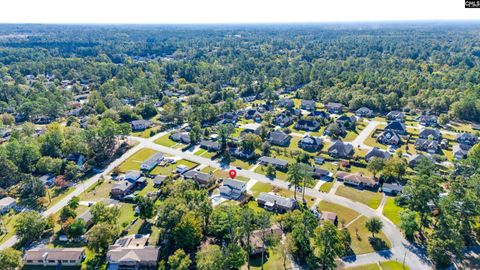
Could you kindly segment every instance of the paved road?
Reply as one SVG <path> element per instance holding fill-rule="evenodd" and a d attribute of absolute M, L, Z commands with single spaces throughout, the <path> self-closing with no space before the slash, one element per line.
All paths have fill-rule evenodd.
<path fill-rule="evenodd" d="M 391 252 L 392 254 L 391 258 L 402 262 L 404 255 L 406 264 L 412 269 L 420 270 L 425 269 L 431 269 L 430 265 L 424 258 L 425 251 L 417 248 L 410 244 L 403 236 L 399 229 L 388 219 L 367 206 L 343 197 L 333 194 L 323 193 L 313 189 L 307 188 L 305 194 L 312 197 L 331 202 L 350 208 L 367 217 L 377 216 L 383 221 L 384 225 L 383 231 L 392 244 Z M 201 164 L 224 170 L 234 168 L 233 166 L 225 165 L 213 160 L 193 155 L 193 154 L 176 149 L 155 144 L 151 140 L 133 137 L 130 139 L 139 140 L 139 146 L 151 148 L 155 150 L 163 152 L 167 154 L 181 157 L 195 162 Z M 262 182 L 268 183 L 274 186 L 284 189 L 289 189 L 289 183 L 279 179 L 270 179 L 265 176 L 249 170 L 237 170 L 237 175 L 242 176 Z M 374 126 L 369 128 L 373 130 Z"/>
<path fill-rule="evenodd" d="M 78 184 L 74 191 L 70 193 L 65 197 L 54 205 L 43 212 L 42 213 L 43 216 L 47 217 L 59 211 L 68 204 L 68 203 L 74 196 L 78 196 L 98 181 L 102 175 L 107 176 L 105 175 L 119 165 L 128 158 L 143 147 L 140 143 L 130 149 L 119 158 L 114 161 L 101 173 L 95 175 L 81 183 Z M 19 240 L 15 235 L 1 244 L 0 245 L 0 250 L 13 246 Z"/>
<path fill-rule="evenodd" d="M 353 145 L 356 149 L 359 145 L 361 149 L 368 150 L 372 149 L 372 147 L 364 144 L 364 142 L 368 137 L 375 129 L 381 122 L 371 120 L 368 124 L 353 141 L 347 143 Z"/>

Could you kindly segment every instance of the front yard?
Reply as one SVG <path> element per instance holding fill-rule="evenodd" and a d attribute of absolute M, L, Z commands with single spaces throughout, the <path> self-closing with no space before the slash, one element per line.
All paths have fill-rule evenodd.
<path fill-rule="evenodd" d="M 126 160 L 118 167 L 120 171 L 120 172 L 124 173 L 129 171 L 132 170 L 140 170 L 140 165 L 151 156 L 156 153 L 158 152 L 154 150 L 149 148 L 142 148 Z"/>
<path fill-rule="evenodd" d="M 379 206 L 381 202 L 382 198 L 382 193 L 369 191 L 370 190 L 361 190 L 343 185 L 342 185 L 337 189 L 336 194 L 337 195 L 351 199 L 351 200 L 359 202 L 364 204 L 370 207 L 370 208 L 377 209 Z"/>

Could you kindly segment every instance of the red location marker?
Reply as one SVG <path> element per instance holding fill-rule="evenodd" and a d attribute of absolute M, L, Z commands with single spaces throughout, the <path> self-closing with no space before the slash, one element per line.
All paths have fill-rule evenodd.
<path fill-rule="evenodd" d="M 231 179 L 234 179 L 235 178 L 237 173 L 236 170 L 232 170 L 234 169 L 230 170 L 229 171 L 229 175 Z"/>

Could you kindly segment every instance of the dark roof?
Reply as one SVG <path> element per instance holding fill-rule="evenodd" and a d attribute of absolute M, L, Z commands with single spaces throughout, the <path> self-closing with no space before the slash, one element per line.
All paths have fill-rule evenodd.
<path fill-rule="evenodd" d="M 404 124 L 398 121 L 391 121 L 385 128 L 385 130 L 392 130 L 405 132 L 406 130 L 406 128 Z"/>
<path fill-rule="evenodd" d="M 291 198 L 287 198 L 270 193 L 262 192 L 261 192 L 257 198 L 257 201 L 267 202 L 276 205 L 280 206 L 281 208 L 290 209 L 294 208 L 296 206 L 296 202 L 295 200 Z"/>
<path fill-rule="evenodd" d="M 137 170 L 133 170 L 129 171 L 125 174 L 124 179 L 128 180 L 132 180 L 135 181 L 139 178 L 141 177 L 142 173 L 141 171 Z"/>
<path fill-rule="evenodd" d="M 246 184 L 244 182 L 228 178 L 224 180 L 223 185 L 231 188 L 240 190 L 244 188 Z"/>
<path fill-rule="evenodd" d="M 158 152 L 152 155 L 145 161 L 141 164 L 144 164 L 151 167 L 155 165 L 162 160 L 163 160 L 164 156 L 163 153 Z"/>
<path fill-rule="evenodd" d="M 394 191 L 398 191 L 399 192 L 403 190 L 403 186 L 398 184 L 385 183 L 382 185 L 382 189 L 386 188 Z"/>
<path fill-rule="evenodd" d="M 380 158 L 387 159 L 390 157 L 390 153 L 383 151 L 376 147 L 374 147 L 365 155 L 365 159 L 368 160 L 375 157 L 376 158 Z"/>
<path fill-rule="evenodd" d="M 308 145 L 317 146 L 322 144 L 323 143 L 323 139 L 319 137 L 316 137 L 308 135 L 306 136 L 304 136 L 300 141 L 301 144 Z"/>
<path fill-rule="evenodd" d="M 352 145 L 350 144 L 343 143 L 342 141 L 337 140 L 328 148 L 328 152 L 331 153 L 335 153 L 340 156 L 347 156 L 351 154 L 354 150 Z"/>
<path fill-rule="evenodd" d="M 23 259 L 26 261 L 39 261 L 43 260 L 46 255 L 46 260 L 52 260 L 56 261 L 63 260 L 76 260 L 74 261 L 80 260 L 83 256 L 85 252 L 85 248 L 34 248 L 25 252 Z"/>
<path fill-rule="evenodd" d="M 430 136 L 437 140 L 438 139 L 441 137 L 441 132 L 437 129 L 424 129 L 419 133 L 419 137 L 424 138 L 428 138 Z"/>
<path fill-rule="evenodd" d="M 272 141 L 281 142 L 288 139 L 290 136 L 287 134 L 281 131 L 272 131 L 269 136 L 269 140 Z"/>
<path fill-rule="evenodd" d="M 332 102 L 328 102 L 330 103 L 327 103 L 326 107 L 328 108 L 332 108 L 339 109 L 343 108 L 343 104 Z"/>
<path fill-rule="evenodd" d="M 328 112 L 322 111 L 317 110 L 312 112 L 308 115 L 311 116 L 323 118 L 328 118 L 329 116 Z"/>
<path fill-rule="evenodd" d="M 198 180 L 198 181 L 206 183 L 210 181 L 212 176 L 210 174 L 198 171 L 192 170 L 190 170 L 183 174 L 184 177 L 188 179 L 191 179 Z"/>

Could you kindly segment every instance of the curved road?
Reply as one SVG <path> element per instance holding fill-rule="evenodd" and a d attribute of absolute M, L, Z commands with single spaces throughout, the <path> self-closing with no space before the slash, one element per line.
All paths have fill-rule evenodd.
<path fill-rule="evenodd" d="M 309 196 L 338 204 L 352 209 L 365 216 L 370 217 L 377 216 L 383 221 L 384 225 L 383 231 L 392 244 L 392 248 L 386 254 L 389 256 L 385 256 L 384 252 L 360 255 L 356 258 L 344 258 L 344 262 L 347 266 L 362 264 L 366 262 L 372 263 L 378 261 L 382 258 L 392 260 L 396 260 L 402 262 L 405 258 L 405 263 L 415 270 L 432 269 L 426 257 L 424 250 L 419 249 L 407 242 L 397 227 L 382 215 L 365 205 L 334 194 L 323 193 L 313 189 L 307 188 L 304 193 Z M 91 186 L 95 184 L 102 175 L 106 176 L 107 173 L 127 159 L 140 149 L 145 147 L 193 161 L 197 163 L 220 169 L 228 169 L 233 167 L 223 165 L 216 161 L 209 159 L 197 156 L 190 152 L 183 152 L 179 150 L 155 144 L 154 140 L 166 134 L 165 132 L 158 134 L 151 138 L 147 139 L 135 137 L 128 138 L 139 142 L 139 144 L 130 149 L 119 158 L 111 163 L 103 172 L 95 175 L 77 186 L 76 189 L 60 201 L 42 213 L 44 216 L 48 216 L 62 209 L 70 201 L 72 197 L 79 195 Z M 237 170 L 237 174 L 252 179 L 270 184 L 283 189 L 288 189 L 289 183 L 279 179 L 270 179 L 265 176 L 249 170 Z M 18 240 L 15 235 L 0 245 L 0 250 L 13 246 Z M 368 136 L 378 123 L 370 123 L 358 136 Z"/>

